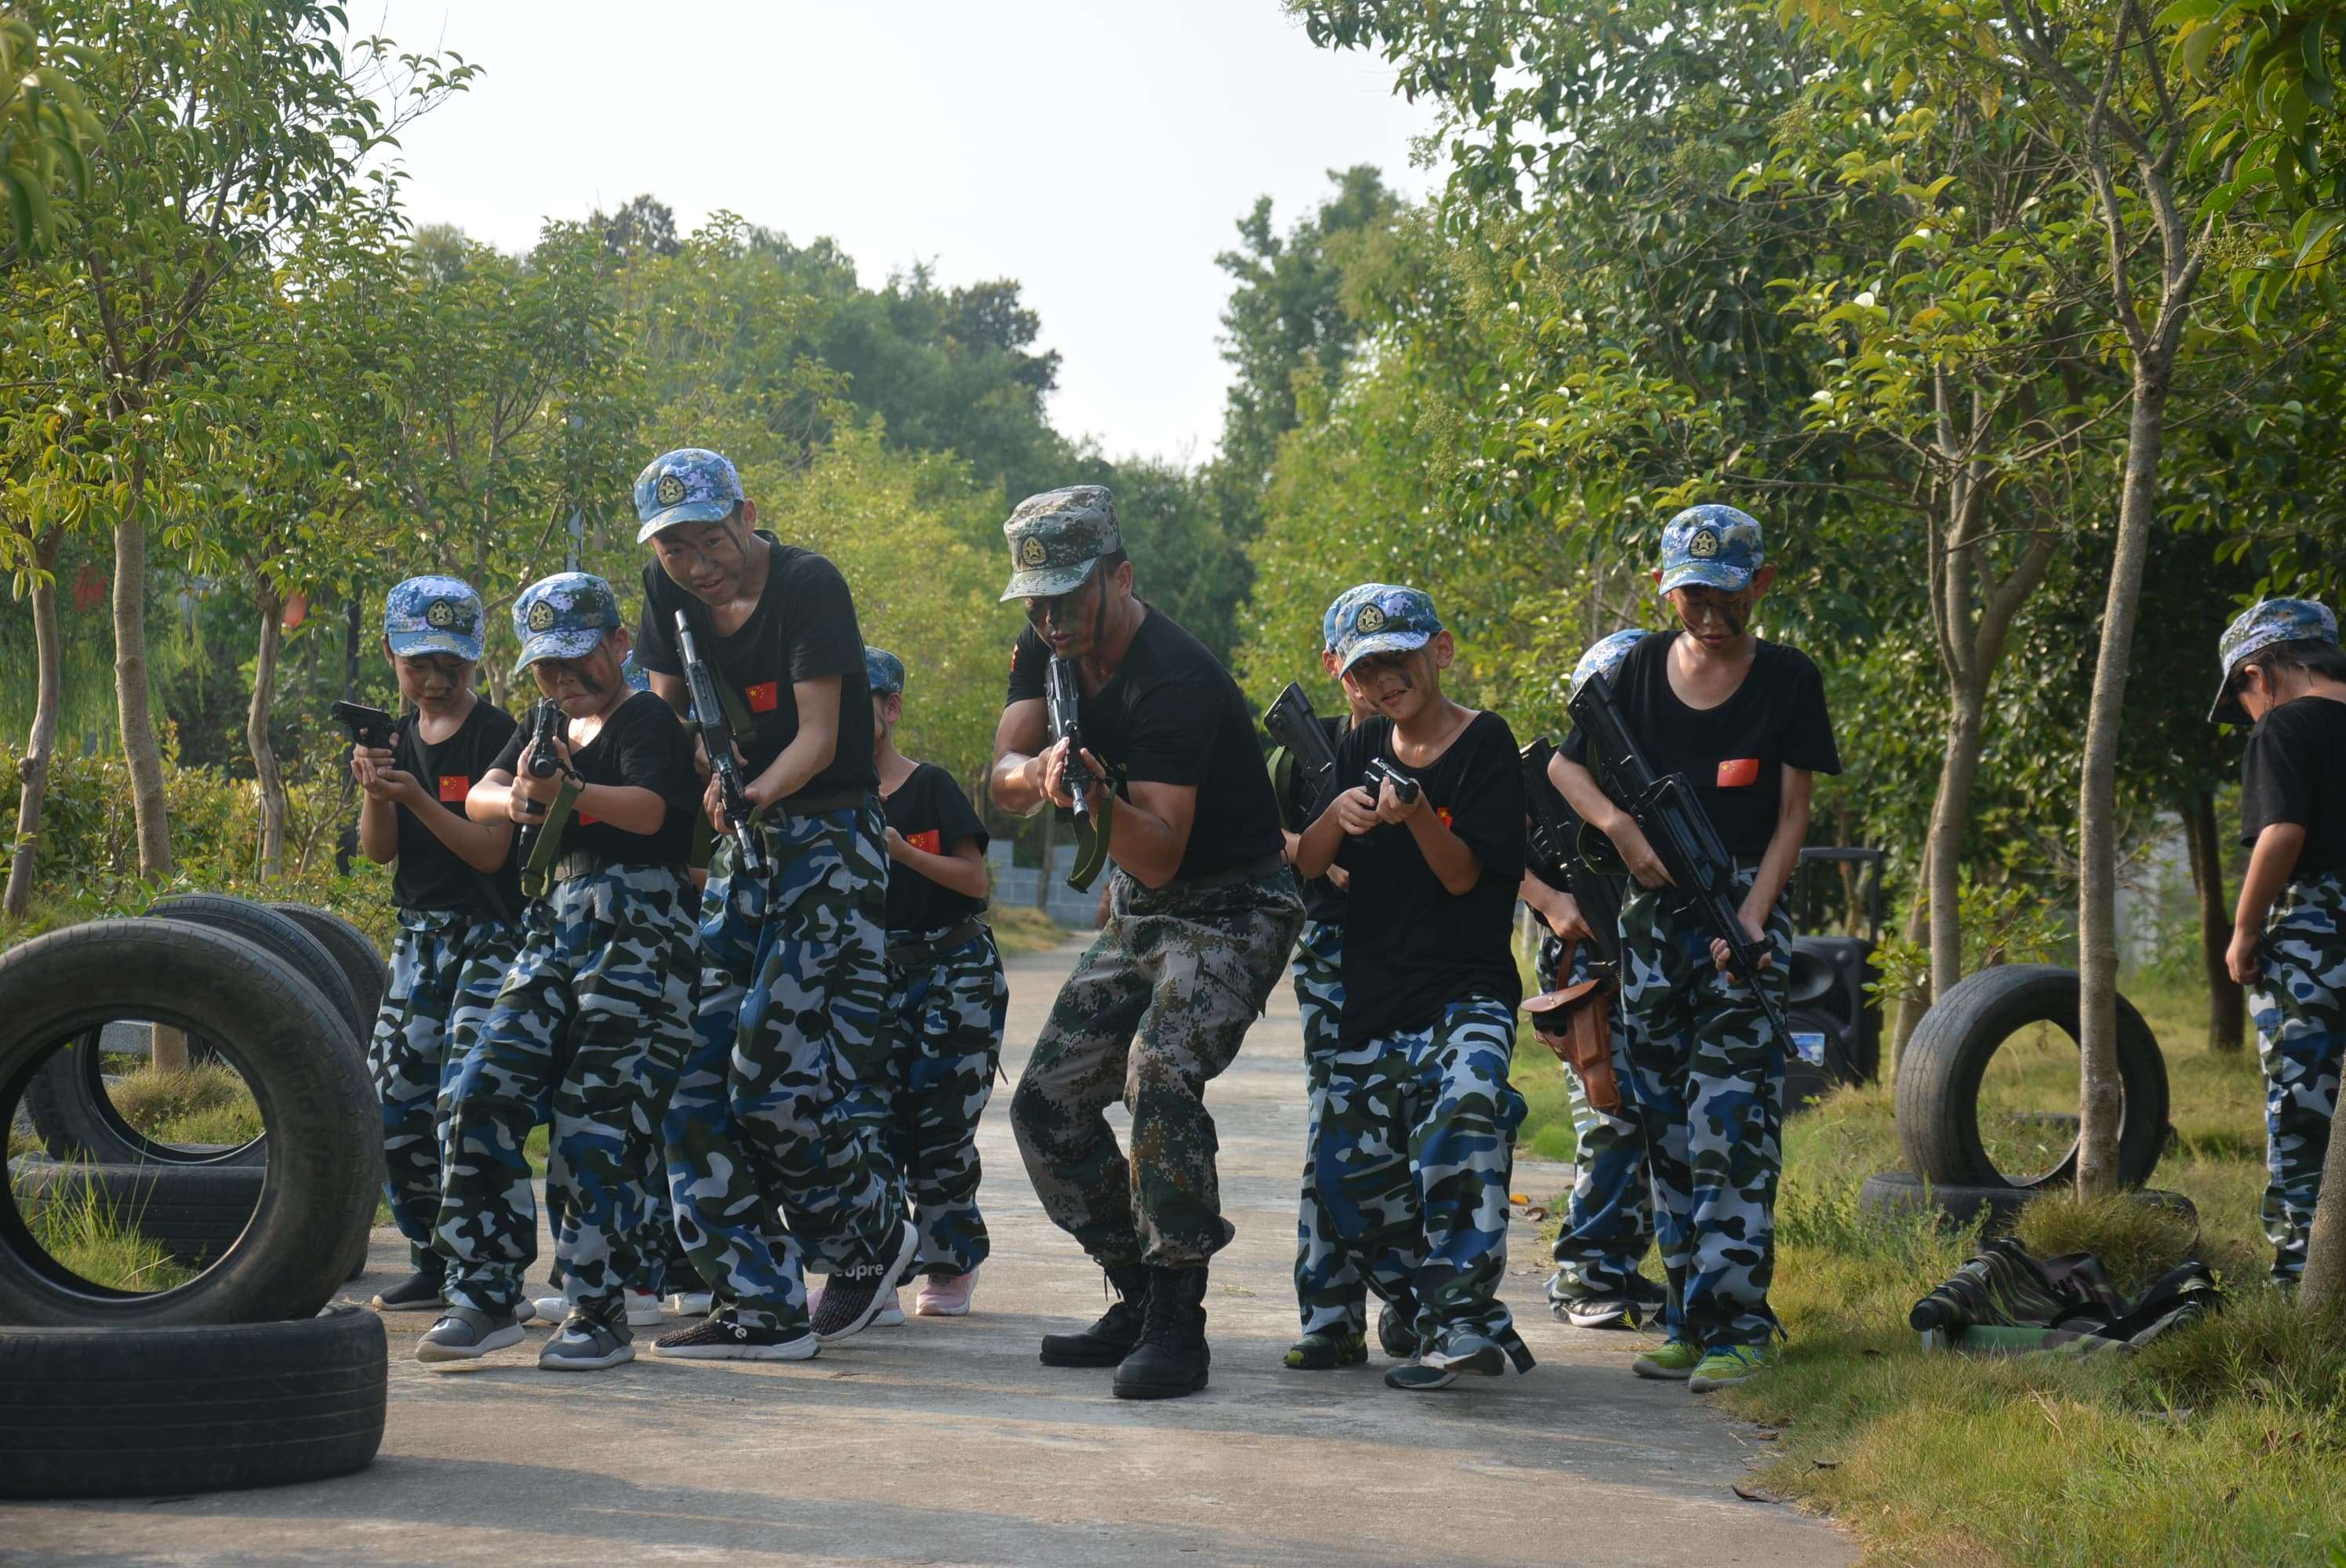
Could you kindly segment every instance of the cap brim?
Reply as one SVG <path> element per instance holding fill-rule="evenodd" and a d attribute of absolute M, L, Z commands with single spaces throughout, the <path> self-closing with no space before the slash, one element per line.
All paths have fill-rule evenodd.
<path fill-rule="evenodd" d="M 535 635 L 526 641 L 514 667 L 516 677 L 535 663 L 546 658 L 575 658 L 583 657 L 602 644 L 607 632 L 593 628 L 565 628 Z"/>
<path fill-rule="evenodd" d="M 1665 574 L 1659 587 L 1660 592 L 1667 593 L 1686 585 L 1706 585 L 1734 593 L 1750 585 L 1756 571 L 1738 568 L 1715 562 L 1689 562 L 1671 569 Z"/>
<path fill-rule="evenodd" d="M 391 651 L 395 657 L 413 657 L 436 653 L 448 653 L 471 663 L 478 664 L 482 656 L 482 644 L 477 640 L 467 640 L 448 633 L 434 631 L 386 634 Z"/>
<path fill-rule="evenodd" d="M 1338 674 L 1346 673 L 1362 659 L 1382 653 L 1401 651 L 1413 651 L 1425 646 L 1436 633 L 1413 631 L 1376 634 L 1359 639 L 1342 657 Z"/>
<path fill-rule="evenodd" d="M 731 514 L 738 503 L 732 501 L 706 500 L 682 503 L 661 510 L 640 522 L 637 543 L 643 544 L 666 528 L 678 524 L 722 520 Z"/>
<path fill-rule="evenodd" d="M 1074 591 L 1089 578 L 1097 564 L 1097 557 L 1072 565 L 1021 571 L 1015 574 L 999 602 L 1025 598 L 1052 597 Z"/>

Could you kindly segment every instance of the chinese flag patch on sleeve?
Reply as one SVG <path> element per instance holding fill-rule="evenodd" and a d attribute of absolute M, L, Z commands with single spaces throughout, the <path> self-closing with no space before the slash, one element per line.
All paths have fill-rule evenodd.
<path fill-rule="evenodd" d="M 1747 758 L 1723 760 L 1719 764 L 1716 779 L 1716 786 L 1722 789 L 1752 787 L 1760 780 L 1760 759 Z"/>
<path fill-rule="evenodd" d="M 1451 828 L 1453 824 L 1453 814 L 1447 807 L 1436 807 L 1437 816 L 1442 824 L 1446 830 Z"/>
<path fill-rule="evenodd" d="M 467 799 L 471 780 L 468 775 L 441 775 L 438 779 L 438 799 L 444 803 L 462 803 Z"/>
<path fill-rule="evenodd" d="M 778 706 L 778 682 L 770 680 L 750 686 L 745 691 L 746 701 L 752 713 L 762 714 L 775 711 Z"/>
<path fill-rule="evenodd" d="M 941 830 L 931 829 L 909 835 L 906 841 L 914 848 L 932 854 L 943 854 Z"/>

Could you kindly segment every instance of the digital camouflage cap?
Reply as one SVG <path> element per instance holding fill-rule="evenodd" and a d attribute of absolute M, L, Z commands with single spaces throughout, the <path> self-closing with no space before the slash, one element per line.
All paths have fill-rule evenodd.
<path fill-rule="evenodd" d="M 1331 652 L 1334 650 L 1344 623 L 1344 616 L 1349 606 L 1360 596 L 1394 590 L 1394 585 L 1377 583 L 1361 583 L 1343 590 L 1329 606 L 1323 614 L 1321 628 L 1323 650 Z"/>
<path fill-rule="evenodd" d="M 658 532 L 680 524 L 716 521 L 729 515 L 745 497 L 735 466 L 721 454 L 706 449 L 688 448 L 664 453 L 644 467 L 634 484 L 634 499 L 639 520 L 638 544 L 648 542 Z"/>
<path fill-rule="evenodd" d="M 1122 548 L 1112 495 L 1105 485 L 1076 485 L 1036 494 L 1021 501 L 1003 527 L 1015 570 L 1001 600 L 1049 597 L 1071 592 L 1088 578 L 1097 559 Z"/>
<path fill-rule="evenodd" d="M 2219 639 L 2220 683 L 2208 718 L 2212 721 L 2244 725 L 2249 719 L 2232 690 L 2232 678 L 2240 663 L 2253 654 L 2276 644 L 2303 640 L 2338 644 L 2338 625 L 2332 611 L 2317 601 L 2296 598 L 2278 598 L 2262 601 L 2245 611 L 2233 621 Z"/>
<path fill-rule="evenodd" d="M 1762 535 L 1760 522 L 1737 508 L 1708 503 L 1688 508 L 1673 516 L 1663 529 L 1660 591 L 1666 594 L 1678 587 L 1699 585 L 1736 593 L 1749 585 L 1765 562 Z"/>
<path fill-rule="evenodd" d="M 864 650 L 867 682 L 873 696 L 900 695 L 904 688 L 906 668 L 900 657 L 886 650 L 867 644 Z"/>
<path fill-rule="evenodd" d="M 1381 653 L 1413 650 L 1423 647 L 1443 629 L 1431 596 L 1414 588 L 1388 585 L 1364 585 L 1362 590 L 1341 602 L 1334 647 L 1340 675 L 1349 670 L 1360 660 Z"/>
<path fill-rule="evenodd" d="M 484 612 L 479 595 L 463 580 L 439 575 L 423 575 L 404 580 L 390 589 L 385 605 L 384 631 L 392 654 L 401 657 L 413 657 L 444 652 L 475 664 L 482 657 Z"/>
<path fill-rule="evenodd" d="M 522 642 L 522 652 L 514 668 L 516 677 L 542 658 L 579 658 L 600 645 L 607 632 L 623 625 L 616 596 L 607 582 L 590 574 L 571 572 L 554 575 L 527 586 L 516 600 L 513 610 L 515 635 Z"/>
<path fill-rule="evenodd" d="M 1643 629 L 1628 628 L 1615 632 L 1589 646 L 1576 665 L 1570 680 L 1570 694 L 1576 697 L 1586 683 L 1593 675 L 1602 675 L 1608 684 L 1614 681 L 1631 647 L 1647 635 Z"/>

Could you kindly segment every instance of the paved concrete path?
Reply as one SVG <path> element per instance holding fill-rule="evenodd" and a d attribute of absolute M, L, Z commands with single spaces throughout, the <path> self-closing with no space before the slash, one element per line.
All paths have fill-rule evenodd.
<path fill-rule="evenodd" d="M 1536 1237 L 1520 1220 L 1507 1295 L 1541 1363 L 1534 1373 L 1416 1396 L 1384 1390 L 1382 1366 L 1306 1375 L 1280 1365 L 1296 1328 L 1290 1274 L 1304 1098 L 1295 1009 L 1283 987 L 1235 1066 L 1210 1091 L 1221 1136 L 1224 1201 L 1239 1236 L 1216 1263 L 1209 1302 L 1212 1385 L 1203 1395 L 1160 1404 L 1112 1400 L 1106 1373 L 1041 1368 L 1036 1336 L 1097 1315 L 1100 1277 L 1042 1214 L 1019 1164 L 998 1092 L 981 1135 L 994 1248 L 970 1318 L 872 1330 L 804 1364 L 672 1363 L 648 1357 L 607 1374 L 541 1373 L 530 1343 L 459 1375 L 430 1372 L 406 1355 L 426 1316 L 393 1317 L 388 1432 L 373 1467 L 334 1482 L 168 1501 L 56 1504 L 0 1510 L 0 1563 L 476 1563 L 517 1568 L 656 1562 L 1053 1564 L 1094 1563 L 1831 1565 L 1856 1553 L 1829 1524 L 1731 1493 L 1754 1441 L 1677 1386 L 1637 1381 L 1627 1370 L 1640 1337 L 1567 1329 L 1544 1311 Z M 1007 1065 L 1019 1070 L 1075 948 L 1014 959 Z M 403 1248 L 389 1229 L 377 1231 L 371 1274 L 350 1291 L 361 1300 L 403 1270 Z M 1562 1168 L 1525 1166 L 1515 1186 L 1545 1200 Z"/>

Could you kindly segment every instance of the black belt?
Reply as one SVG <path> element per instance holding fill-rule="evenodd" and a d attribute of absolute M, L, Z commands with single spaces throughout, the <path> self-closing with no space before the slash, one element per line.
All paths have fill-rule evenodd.
<path fill-rule="evenodd" d="M 1255 862 L 1207 873 L 1193 878 L 1177 879 L 1156 891 L 1163 893 L 1215 890 L 1272 876 L 1284 869 L 1286 863 L 1282 853 L 1275 851 Z"/>
<path fill-rule="evenodd" d="M 797 817 L 811 817 L 842 809 L 860 809 L 872 798 L 867 789 L 852 789 L 814 793 L 803 793 L 784 799 L 773 809 L 788 815 Z"/>
<path fill-rule="evenodd" d="M 557 883 L 579 877 L 597 874 L 620 866 L 639 865 L 653 869 L 673 869 L 681 877 L 689 877 L 683 868 L 674 866 L 660 868 L 650 862 L 619 860 L 591 850 L 577 850 L 559 857 L 554 863 L 550 881 Z"/>
<path fill-rule="evenodd" d="M 971 915 L 957 924 L 933 935 L 899 942 L 891 941 L 886 949 L 886 961 L 898 970 L 909 970 L 965 945 L 987 932 L 988 928 L 979 916 Z"/>

